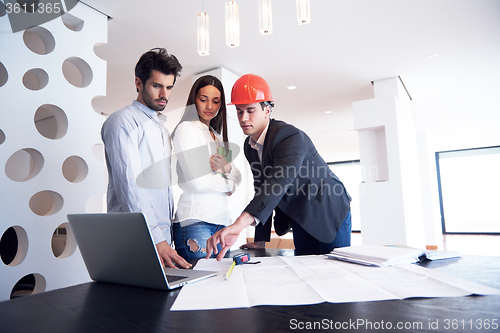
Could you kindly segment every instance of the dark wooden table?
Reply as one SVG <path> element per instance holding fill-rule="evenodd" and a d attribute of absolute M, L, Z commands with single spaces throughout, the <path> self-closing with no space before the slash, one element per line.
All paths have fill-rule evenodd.
<path fill-rule="evenodd" d="M 91 282 L 79 285 L 0 303 L 0 333 L 28 332 L 47 333 L 152 332 L 235 332 L 242 333 L 251 332 L 262 333 L 269 332 L 324 331 L 342 328 L 346 331 L 367 332 L 405 331 L 410 332 L 500 332 L 500 296 L 478 296 L 443 298 L 420 298 L 384 301 L 344 303 L 327 303 L 297 306 L 260 306 L 238 309 L 169 312 L 179 290 L 167 292 L 119 285 Z M 500 289 L 500 257 L 466 256 L 460 258 L 420 263 L 420 265 L 462 278 Z M 276 255 L 293 255 L 293 250 L 259 250 L 250 252 L 252 257 Z M 240 252 L 234 250 L 231 255 Z"/>

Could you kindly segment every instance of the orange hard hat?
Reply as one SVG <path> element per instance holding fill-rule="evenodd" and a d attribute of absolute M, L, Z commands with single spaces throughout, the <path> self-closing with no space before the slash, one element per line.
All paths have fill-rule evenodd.
<path fill-rule="evenodd" d="M 270 88 L 266 81 L 261 77 L 257 75 L 251 74 L 247 74 L 240 77 L 234 84 L 232 88 L 231 97 L 231 103 L 228 105 L 247 104 L 262 102 L 272 102 L 272 97 Z"/>

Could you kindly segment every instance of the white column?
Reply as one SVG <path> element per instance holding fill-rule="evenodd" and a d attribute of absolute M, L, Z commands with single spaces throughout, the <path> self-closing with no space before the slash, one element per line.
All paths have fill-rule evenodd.
<path fill-rule="evenodd" d="M 411 111 L 411 100 L 399 77 L 393 77 L 374 82 L 374 99 L 367 100 L 353 103 L 354 113 L 354 127 L 359 132 L 360 157 L 362 172 L 362 183 L 360 187 L 360 205 L 362 240 L 363 244 L 393 244 L 406 245 L 421 248 L 425 247 L 421 194 L 419 177 L 417 144 L 415 131 Z"/>

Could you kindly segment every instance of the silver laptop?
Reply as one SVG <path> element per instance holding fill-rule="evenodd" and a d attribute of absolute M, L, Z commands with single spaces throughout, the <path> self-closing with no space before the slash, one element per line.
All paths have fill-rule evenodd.
<path fill-rule="evenodd" d="M 192 282 L 196 282 L 209 277 L 215 276 L 218 272 L 184 269 L 166 268 L 162 267 L 161 263 L 148 226 L 142 213 L 108 213 L 106 214 L 71 214 L 67 216 L 89 274 L 94 281 L 113 283 L 164 290 L 177 288 Z"/>

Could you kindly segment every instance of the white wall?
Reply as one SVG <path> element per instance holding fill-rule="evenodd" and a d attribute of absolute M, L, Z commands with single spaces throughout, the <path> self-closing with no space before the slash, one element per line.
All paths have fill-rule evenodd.
<path fill-rule="evenodd" d="M 437 173 L 435 155 L 436 152 L 495 146 L 500 145 L 500 110 L 491 110 L 471 111 L 471 118 L 466 120 L 454 122 L 449 122 L 439 127 L 431 128 L 425 131 L 417 132 L 419 152 L 419 165 L 421 181 L 422 197 L 422 208 L 425 224 L 426 244 L 438 246 L 438 248 L 443 248 L 443 243 L 439 197 L 438 192 Z"/>
<path fill-rule="evenodd" d="M 420 182 L 421 212 L 424 225 L 425 245 L 438 247 L 443 250 L 443 242 L 436 167 L 435 152 L 486 147 L 500 145 L 500 110 L 482 107 L 480 102 L 477 108 L 460 117 L 453 115 L 449 118 L 456 120 L 450 121 L 444 112 L 430 117 L 430 111 L 415 109 L 411 111 L 415 127 L 406 129 L 416 136 L 417 158 L 414 163 L 415 167 L 414 171 Z M 387 121 L 379 114 L 371 113 L 361 121 L 372 123 L 372 128 L 365 130 L 363 135 L 359 135 L 361 160 L 365 159 L 365 165 L 380 165 L 379 159 L 383 161 L 385 152 L 377 144 L 383 147 L 390 144 L 379 138 L 385 136 Z M 394 218 L 394 212 L 404 209 L 405 205 L 402 196 L 392 199 L 390 210 L 373 200 L 365 200 L 364 206 L 379 207 L 374 213 L 390 218 Z M 385 203 L 395 192 L 386 184 L 374 184 L 362 184 L 365 190 L 377 185 L 371 194 Z M 377 182 L 377 177 L 383 180 L 384 168 L 376 168 L 365 167 L 362 178 L 369 182 Z M 370 224 L 367 231 L 364 227 L 365 234 L 371 232 L 370 228 L 389 230 L 393 234 L 395 230 L 385 229 L 385 223 Z M 414 200 L 413 193 L 404 200 Z M 366 123 L 357 127 L 369 127 Z M 400 237 L 404 235 L 401 229 Z M 409 102 L 413 106 L 415 101 Z M 453 113 L 453 109 L 446 112 Z M 366 190 L 362 195 L 367 195 Z M 371 111 L 377 112 L 376 108 Z"/>
<path fill-rule="evenodd" d="M 99 133 L 104 118 L 93 110 L 91 103 L 94 96 L 105 95 L 106 83 L 106 62 L 96 56 L 94 46 L 99 43 L 107 43 L 107 17 L 80 2 L 71 12 L 35 28 L 16 33 L 11 32 L 8 16 L 0 17 L 0 69 L 0 99 L 1 103 L 0 122 L 1 137 L 0 144 L 0 209 L 2 216 L 0 223 L 0 235 L 13 226 L 19 242 L 16 256 L 10 264 L 0 261 L 0 301 L 9 299 L 12 289 L 21 278 L 32 274 L 36 277 L 35 293 L 85 282 L 90 280 L 74 238 L 67 224 L 66 214 L 102 211 L 105 186 L 105 174 L 101 141 Z M 52 237 L 55 229 L 68 227 L 66 245 L 62 253 L 57 258 L 53 251 L 62 236 Z"/>

